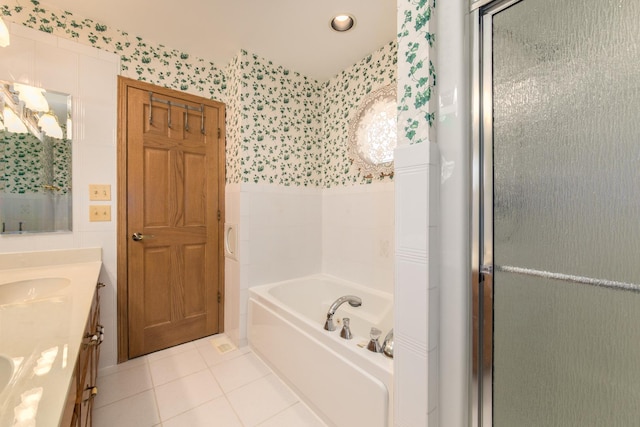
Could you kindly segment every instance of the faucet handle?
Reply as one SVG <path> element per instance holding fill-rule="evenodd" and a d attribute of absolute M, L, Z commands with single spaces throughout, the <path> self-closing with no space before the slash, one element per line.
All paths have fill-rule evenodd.
<path fill-rule="evenodd" d="M 391 358 L 393 358 L 394 336 L 393 327 L 388 333 L 383 341 L 382 350 L 385 355 Z"/>
<path fill-rule="evenodd" d="M 381 335 L 382 331 L 379 329 L 375 327 L 372 327 L 370 331 L 370 338 L 373 340 L 377 340 Z"/>
<path fill-rule="evenodd" d="M 350 328 L 350 318 L 346 317 L 342 319 L 343 323 L 343 327 L 340 334 L 341 337 L 348 340 L 352 338 L 352 334 Z"/>
<path fill-rule="evenodd" d="M 372 327 L 370 333 L 370 341 L 367 346 L 367 350 L 374 352 L 379 353 L 383 350 L 378 340 L 382 332 L 381 330 L 375 327 Z"/>

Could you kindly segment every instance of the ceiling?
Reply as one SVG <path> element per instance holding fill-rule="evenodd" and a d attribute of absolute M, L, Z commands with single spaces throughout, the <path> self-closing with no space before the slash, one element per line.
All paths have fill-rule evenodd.
<path fill-rule="evenodd" d="M 241 48 L 256 54 L 303 75 L 323 81 L 332 77 L 392 40 L 396 38 L 396 0 L 182 0 L 178 3 L 153 0 L 46 0 L 45 3 L 127 32 L 131 35 L 142 37 L 145 41 L 159 43 L 214 62 L 219 67 L 225 67 Z M 336 33 L 330 29 L 329 20 L 338 13 L 349 13 L 356 17 L 356 26 L 348 33 Z"/>

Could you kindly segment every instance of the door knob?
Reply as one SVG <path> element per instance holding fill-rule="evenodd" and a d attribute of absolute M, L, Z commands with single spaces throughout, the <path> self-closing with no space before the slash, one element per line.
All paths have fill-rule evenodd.
<path fill-rule="evenodd" d="M 148 239 L 156 237 L 153 235 L 144 235 L 137 232 L 132 235 L 132 240 L 137 241 L 141 241 L 144 239 Z"/>

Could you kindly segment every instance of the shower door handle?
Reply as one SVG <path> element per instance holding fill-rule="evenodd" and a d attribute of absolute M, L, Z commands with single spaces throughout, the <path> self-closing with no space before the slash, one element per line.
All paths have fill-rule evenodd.
<path fill-rule="evenodd" d="M 480 266 L 480 273 L 484 275 L 491 276 L 493 275 L 493 271 L 494 271 L 493 265 L 489 264 L 485 264 Z"/>

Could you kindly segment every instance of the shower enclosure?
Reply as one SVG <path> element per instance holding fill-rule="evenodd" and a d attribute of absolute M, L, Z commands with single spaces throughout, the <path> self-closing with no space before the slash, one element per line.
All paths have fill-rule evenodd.
<path fill-rule="evenodd" d="M 512 1 L 476 2 L 472 8 L 474 79 L 474 168 L 473 275 L 473 426 L 636 426 L 640 419 L 640 21 L 640 2 L 633 0 L 524 0 Z"/>

